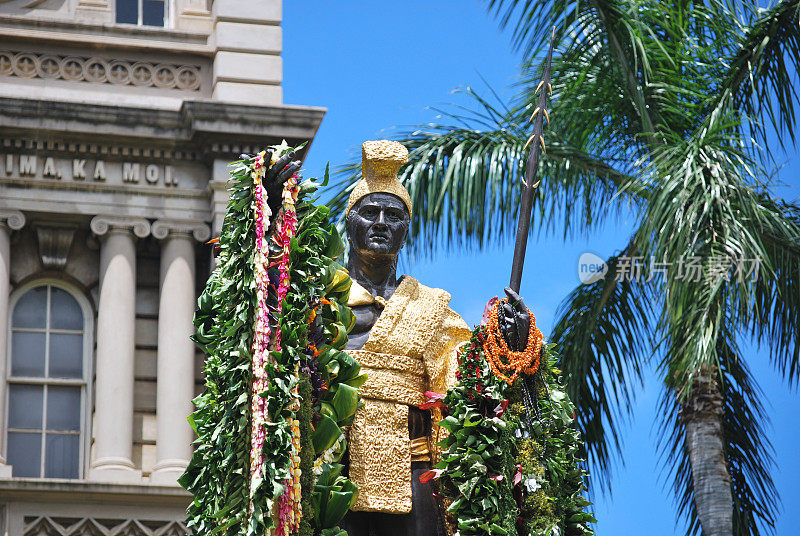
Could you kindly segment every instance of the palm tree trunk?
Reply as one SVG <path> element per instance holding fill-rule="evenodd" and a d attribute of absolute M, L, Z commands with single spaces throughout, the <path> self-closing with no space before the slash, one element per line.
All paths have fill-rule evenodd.
<path fill-rule="evenodd" d="M 722 424 L 723 402 L 716 380 L 716 373 L 700 373 L 694 381 L 691 392 L 682 405 L 682 417 L 685 427 L 686 443 L 692 470 L 695 506 L 702 530 L 702 536 L 733 536 L 733 507 L 730 476 L 723 448 L 723 431 Z"/>

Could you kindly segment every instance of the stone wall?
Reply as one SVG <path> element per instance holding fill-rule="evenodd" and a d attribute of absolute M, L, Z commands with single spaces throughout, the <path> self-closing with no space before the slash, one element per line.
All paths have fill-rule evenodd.
<path fill-rule="evenodd" d="M 281 27 L 282 5 L 281 0 L 216 0 L 210 3 L 205 0 L 175 0 L 166 4 L 174 8 L 167 18 L 165 27 L 115 24 L 114 0 L 43 1 L 11 0 L 0 4 L 0 76 L 13 80 L 13 85 L 0 84 L 0 95 L 9 97 L 32 96 L 49 99 L 101 103 L 148 104 L 175 109 L 187 98 L 203 98 L 232 103 L 256 103 L 260 105 L 280 105 L 282 101 L 282 31 Z"/>

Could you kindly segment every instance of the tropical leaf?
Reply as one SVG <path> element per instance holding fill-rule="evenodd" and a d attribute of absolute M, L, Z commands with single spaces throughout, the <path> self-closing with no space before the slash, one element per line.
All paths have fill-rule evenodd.
<path fill-rule="evenodd" d="M 560 305 L 551 340 L 560 346 L 562 359 L 559 365 L 566 374 L 568 394 L 577 408 L 576 416 L 587 450 L 592 484 L 599 484 L 601 489 L 610 491 L 613 457 L 621 454 L 621 433 L 618 421 L 630 416 L 635 389 L 641 386 L 643 371 L 649 357 L 648 320 L 652 315 L 650 299 L 644 286 L 632 278 L 617 278 L 622 257 L 630 257 L 633 250 L 629 248 L 620 255 L 611 257 L 606 263 L 608 271 L 605 277 L 594 283 L 575 288 Z"/>
<path fill-rule="evenodd" d="M 748 255 L 754 265 L 748 267 L 757 272 L 754 279 L 752 304 L 742 316 L 741 322 L 749 327 L 756 341 L 767 346 L 778 369 L 789 381 L 790 385 L 795 383 L 800 375 L 800 299 L 800 210 L 797 206 L 773 200 L 763 193 L 754 192 L 753 198 L 758 200 L 755 220 L 759 223 L 755 230 L 762 245 L 761 251 Z"/>
<path fill-rule="evenodd" d="M 454 122 L 475 126 L 427 125 L 425 129 L 409 133 L 399 140 L 410 149 L 409 163 L 401 169 L 399 178 L 409 192 L 414 207 L 409 238 L 412 249 L 417 253 L 430 251 L 429 244 L 440 243 L 448 250 L 474 246 L 480 247 L 487 242 L 511 238 L 516 228 L 525 160 L 527 135 L 521 126 L 527 121 L 527 114 L 520 110 L 507 111 L 495 107 L 472 90 L 465 90 L 475 103 L 475 113 L 451 112 L 446 116 Z M 625 167 L 621 161 L 617 167 L 564 143 L 550 141 L 540 174 L 542 181 L 534 201 L 534 228 L 549 231 L 562 228 L 565 235 L 582 234 L 602 223 L 608 215 L 618 213 L 645 193 L 635 185 L 633 177 L 617 169 Z M 333 213 L 341 218 L 350 193 L 360 175 L 358 168 L 352 165 L 341 169 L 333 188 L 336 193 L 328 203 Z M 493 130 L 479 130 L 479 126 L 491 126 Z"/>
<path fill-rule="evenodd" d="M 800 19 L 798 15 L 800 0 L 778 2 L 767 9 L 760 9 L 754 4 L 742 3 L 743 11 L 753 20 L 749 26 L 742 26 L 730 59 L 724 63 L 730 66 L 720 84 L 720 99 L 730 94 L 733 99 L 731 106 L 753 121 L 752 127 L 763 148 L 770 152 L 767 136 L 769 129 L 788 134 L 792 142 L 796 141 L 795 129 L 796 125 L 795 105 L 798 101 L 798 73 L 800 69 Z M 782 136 L 777 137 L 784 149 Z"/>

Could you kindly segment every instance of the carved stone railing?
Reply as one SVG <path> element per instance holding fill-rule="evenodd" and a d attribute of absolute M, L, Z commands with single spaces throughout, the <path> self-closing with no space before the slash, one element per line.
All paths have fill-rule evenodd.
<path fill-rule="evenodd" d="M 26 516 L 23 536 L 57 535 L 62 536 L 183 536 L 188 533 L 186 526 L 182 522 L 171 520 L 162 521 L 127 519 L 108 519 L 50 517 L 46 516 L 38 517 Z"/>
<path fill-rule="evenodd" d="M 161 63 L 115 59 L 111 60 L 98 57 L 85 57 L 0 50 L 0 75 L 24 78 L 58 79 L 76 82 L 119 85 L 133 85 L 139 87 L 151 87 L 189 91 L 199 91 L 201 87 L 200 67 L 196 65 Z"/>

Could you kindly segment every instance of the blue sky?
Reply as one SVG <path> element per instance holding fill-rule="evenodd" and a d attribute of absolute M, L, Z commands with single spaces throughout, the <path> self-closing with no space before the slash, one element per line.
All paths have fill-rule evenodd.
<path fill-rule="evenodd" d="M 360 144 L 365 140 L 389 137 L 395 129 L 434 120 L 436 113 L 425 107 L 458 101 L 452 90 L 468 85 L 484 91 L 483 77 L 503 95 L 510 95 L 520 56 L 511 49 L 509 33 L 503 33 L 478 0 L 454 0 L 387 2 L 294 0 L 284 3 L 284 99 L 285 103 L 324 106 L 328 111 L 306 161 L 304 176 L 321 176 L 327 161 L 334 167 L 360 158 Z M 676 510 L 668 485 L 658 463 L 656 405 L 660 391 L 659 379 L 651 372 L 635 403 L 632 421 L 623 428 L 625 465 L 617 464 L 611 496 L 596 495 L 597 536 L 614 536 L 645 533 L 651 536 L 683 534 L 683 524 L 676 525 Z M 606 258 L 624 245 L 634 223 L 622 217 L 589 236 L 565 242 L 555 237 L 538 237 L 529 243 L 521 292 L 546 336 L 552 328 L 554 316 L 561 301 L 578 283 L 577 260 L 587 250 Z M 501 293 L 508 281 L 514 245 L 497 243 L 478 253 L 438 253 L 430 262 L 403 258 L 399 270 L 415 276 L 427 285 L 445 288 L 453 295 L 451 305 L 471 324 L 477 323 L 488 298 Z M 755 352 L 746 358 L 766 397 L 766 407 L 773 419 L 767 433 L 775 448 L 776 469 L 772 472 L 783 502 L 775 531 L 779 535 L 796 533 L 796 524 L 789 515 L 800 508 L 797 418 L 800 408 L 797 394 L 769 365 L 768 356 Z M 795 152 L 779 158 L 787 162 L 780 175 L 786 184 L 779 193 L 789 200 L 800 197 L 800 160 Z"/>

